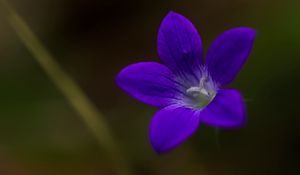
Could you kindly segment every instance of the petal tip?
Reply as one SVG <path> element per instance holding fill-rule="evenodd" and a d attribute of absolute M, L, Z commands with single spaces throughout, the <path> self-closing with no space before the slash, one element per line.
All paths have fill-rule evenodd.
<path fill-rule="evenodd" d="M 122 78 L 122 77 L 124 69 L 122 69 L 122 70 L 118 72 L 114 79 L 114 83 L 120 88 L 123 89 L 122 86 L 122 82 L 121 84 Z"/>
<path fill-rule="evenodd" d="M 181 15 L 181 14 L 174 11 L 169 11 L 167 15 L 165 16 L 163 21 L 170 21 L 168 20 L 173 21 L 175 20 L 176 22 L 176 20 L 183 21 L 181 20 L 185 21 L 185 20 L 189 21 L 185 16 Z"/>
<path fill-rule="evenodd" d="M 236 27 L 238 28 L 234 28 L 228 31 L 230 31 L 240 33 L 242 35 L 249 37 L 250 39 L 254 39 L 256 36 L 256 30 L 254 28 L 246 27 Z"/>
<path fill-rule="evenodd" d="M 168 152 L 170 149 L 169 150 L 166 146 L 166 144 L 163 144 L 159 142 L 155 135 L 154 130 L 152 125 L 150 125 L 149 130 L 149 141 L 153 150 L 154 150 L 156 154 L 161 155 Z"/>
<path fill-rule="evenodd" d="M 182 16 L 180 14 L 174 11 L 169 11 L 167 15 L 166 16 L 166 17 L 170 17 L 175 16 L 173 17 L 178 16 Z"/>
<path fill-rule="evenodd" d="M 153 139 L 150 135 L 150 142 L 152 147 L 156 154 L 157 153 L 159 155 L 165 154 L 169 152 L 175 148 L 176 148 L 178 144 L 170 146 L 171 145 L 166 144 L 162 145 L 164 144 L 160 144 L 155 141 L 155 139 Z"/>

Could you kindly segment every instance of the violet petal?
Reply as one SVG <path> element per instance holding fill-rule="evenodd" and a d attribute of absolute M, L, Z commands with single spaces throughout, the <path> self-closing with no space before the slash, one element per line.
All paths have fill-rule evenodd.
<path fill-rule="evenodd" d="M 153 62 L 142 62 L 134 64 L 128 66 L 121 71 L 116 78 L 116 82 L 120 88 L 130 95 L 139 100 L 147 104 L 158 107 L 164 107 L 174 103 L 176 100 L 176 95 L 181 91 L 177 89 L 174 80 L 172 80 L 173 75 L 171 71 L 165 66 L 161 64 Z"/>
<path fill-rule="evenodd" d="M 149 134 L 151 143 L 155 151 L 160 154 L 168 151 L 174 148 L 180 144 L 188 138 L 195 132 L 199 125 L 199 111 L 196 111 L 189 108 L 174 106 L 169 106 L 157 112 L 153 118 L 151 122 L 150 128 L 150 132 Z"/>
<path fill-rule="evenodd" d="M 247 59 L 252 49 L 256 33 L 254 29 L 243 27 L 239 27 L 241 28 L 236 28 L 226 31 L 219 36 L 214 42 L 209 50 L 205 61 L 211 76 L 218 83 L 222 85 L 226 85 L 230 83 L 236 76 L 240 70 Z"/>
<path fill-rule="evenodd" d="M 202 45 L 200 37 L 196 29 L 190 21 L 183 16 L 174 12 L 170 12 L 164 19 L 161 24 L 158 35 L 158 53 L 161 60 L 175 73 L 191 80 L 189 81 L 197 81 L 199 72 L 200 74 L 199 68 L 202 63 Z"/>
<path fill-rule="evenodd" d="M 223 89 L 218 91 L 216 96 L 210 104 L 206 107 L 204 109 L 201 113 L 201 121 L 206 124 L 212 126 L 222 128 L 239 128 L 244 126 L 246 122 L 246 117 L 245 106 L 241 95 L 238 90 L 230 89 Z"/>

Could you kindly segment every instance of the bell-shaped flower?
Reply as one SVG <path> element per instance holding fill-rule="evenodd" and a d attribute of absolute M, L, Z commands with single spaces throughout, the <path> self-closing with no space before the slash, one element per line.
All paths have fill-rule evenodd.
<path fill-rule="evenodd" d="M 147 104 L 161 108 L 154 116 L 149 127 L 149 135 L 151 143 L 156 152 L 163 153 L 176 147 L 192 135 L 202 123 L 219 128 L 238 128 L 245 125 L 246 119 L 245 105 L 242 97 L 239 91 L 235 89 L 227 89 L 223 87 L 231 83 L 237 75 L 246 61 L 252 49 L 256 33 L 253 29 L 245 27 L 234 28 L 224 32 L 214 41 L 204 59 L 203 56 L 201 38 L 193 24 L 187 19 L 181 15 L 171 11 L 163 20 L 158 33 L 158 55 L 163 63 L 151 62 L 142 62 L 130 65 L 122 70 L 118 75 L 116 79 L 118 86 L 131 96 Z"/>

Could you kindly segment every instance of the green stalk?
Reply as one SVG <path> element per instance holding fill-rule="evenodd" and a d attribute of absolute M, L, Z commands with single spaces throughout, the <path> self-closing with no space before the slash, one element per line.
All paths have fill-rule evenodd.
<path fill-rule="evenodd" d="M 117 174 L 124 175 L 130 175 L 132 174 L 126 164 L 126 162 L 121 155 L 116 143 L 107 124 L 103 115 L 95 107 L 73 79 L 62 68 L 55 60 L 53 56 L 49 52 L 43 45 L 36 35 L 34 34 L 26 23 L 17 13 L 5 0 L 1 0 L 2 10 L 11 26 L 24 44 L 33 56 L 37 62 L 42 68 L 51 80 L 61 92 L 65 97 L 74 109 L 79 115 L 88 128 L 95 137 L 101 147 L 103 148 L 114 165 L 114 169 Z"/>

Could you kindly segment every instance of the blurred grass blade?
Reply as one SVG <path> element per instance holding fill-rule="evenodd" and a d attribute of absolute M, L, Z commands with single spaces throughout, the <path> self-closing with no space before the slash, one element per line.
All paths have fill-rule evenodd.
<path fill-rule="evenodd" d="M 126 163 L 121 155 L 119 150 L 112 136 L 108 126 L 105 121 L 103 116 L 90 101 L 76 83 L 60 66 L 51 55 L 48 51 L 30 29 L 24 21 L 13 9 L 5 0 L 1 0 L 2 10 L 10 24 L 24 44 L 32 54 L 38 63 L 44 70 L 45 72 L 61 92 L 73 107 L 77 111 L 79 115 L 96 138 L 98 142 L 107 153 L 107 154 L 113 163 L 118 174 L 130 175 L 131 174 L 128 167 Z"/>

